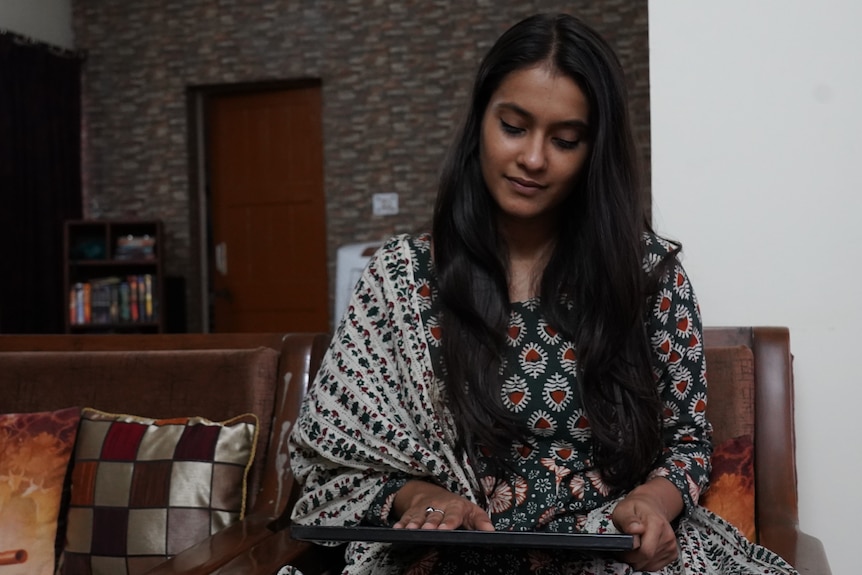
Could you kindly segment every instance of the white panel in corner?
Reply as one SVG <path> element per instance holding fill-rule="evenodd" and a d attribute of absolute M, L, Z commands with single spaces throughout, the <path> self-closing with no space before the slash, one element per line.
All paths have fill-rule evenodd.
<path fill-rule="evenodd" d="M 380 246 L 380 242 L 365 242 L 359 243 L 347 244 L 338 248 L 337 252 L 336 273 L 336 287 L 333 318 L 337 327 L 346 309 L 356 283 L 359 279 L 368 261 L 376 249 Z"/>

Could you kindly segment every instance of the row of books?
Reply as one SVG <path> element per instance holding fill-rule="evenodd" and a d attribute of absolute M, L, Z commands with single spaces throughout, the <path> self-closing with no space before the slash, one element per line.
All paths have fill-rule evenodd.
<path fill-rule="evenodd" d="M 156 321 L 158 313 L 158 299 L 155 291 L 155 278 L 151 273 L 142 275 L 114 276 L 90 279 L 89 281 L 76 283 L 71 286 L 69 296 L 69 317 L 71 325 L 98 324 L 142 323 Z"/>

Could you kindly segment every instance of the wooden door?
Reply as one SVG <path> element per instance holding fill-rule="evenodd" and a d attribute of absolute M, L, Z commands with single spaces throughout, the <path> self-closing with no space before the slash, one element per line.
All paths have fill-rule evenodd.
<path fill-rule="evenodd" d="M 329 331 L 329 325 L 320 87 L 312 86 L 274 91 L 214 96 L 208 107 L 208 147 L 211 230 L 211 330 L 218 332 Z"/>

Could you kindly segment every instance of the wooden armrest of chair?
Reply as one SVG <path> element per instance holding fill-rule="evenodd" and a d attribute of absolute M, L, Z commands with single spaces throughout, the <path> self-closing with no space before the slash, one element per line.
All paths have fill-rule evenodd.
<path fill-rule="evenodd" d="M 198 575 L 209 574 L 262 541 L 274 535 L 269 525 L 274 518 L 258 514 L 252 514 L 185 550 L 167 561 L 148 571 L 146 575 Z M 247 571 L 248 574 L 256 571 Z"/>
<path fill-rule="evenodd" d="M 831 571 L 825 551 L 821 541 L 814 537 L 797 530 L 797 538 L 794 552 L 795 556 L 791 562 L 802 575 L 831 575 Z"/>
<path fill-rule="evenodd" d="M 297 568 L 305 575 L 334 575 L 340 573 L 344 563 L 344 545 L 329 547 L 292 539 L 289 526 L 260 542 L 212 573 L 219 575 L 236 575 L 259 574 L 274 575 L 282 566 L 289 565 Z"/>
<path fill-rule="evenodd" d="M 760 543 L 775 552 L 796 568 L 801 575 L 831 575 L 831 570 L 825 550 L 820 540 L 799 530 L 798 527 L 789 522 L 780 524 L 760 526 Z"/>

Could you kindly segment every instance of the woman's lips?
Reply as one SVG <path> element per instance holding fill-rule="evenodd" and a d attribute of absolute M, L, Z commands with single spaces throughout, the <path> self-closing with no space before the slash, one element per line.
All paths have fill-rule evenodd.
<path fill-rule="evenodd" d="M 510 181 L 516 189 L 528 192 L 535 192 L 546 188 L 547 186 L 534 181 L 516 177 L 512 177 L 506 176 L 506 179 Z"/>

